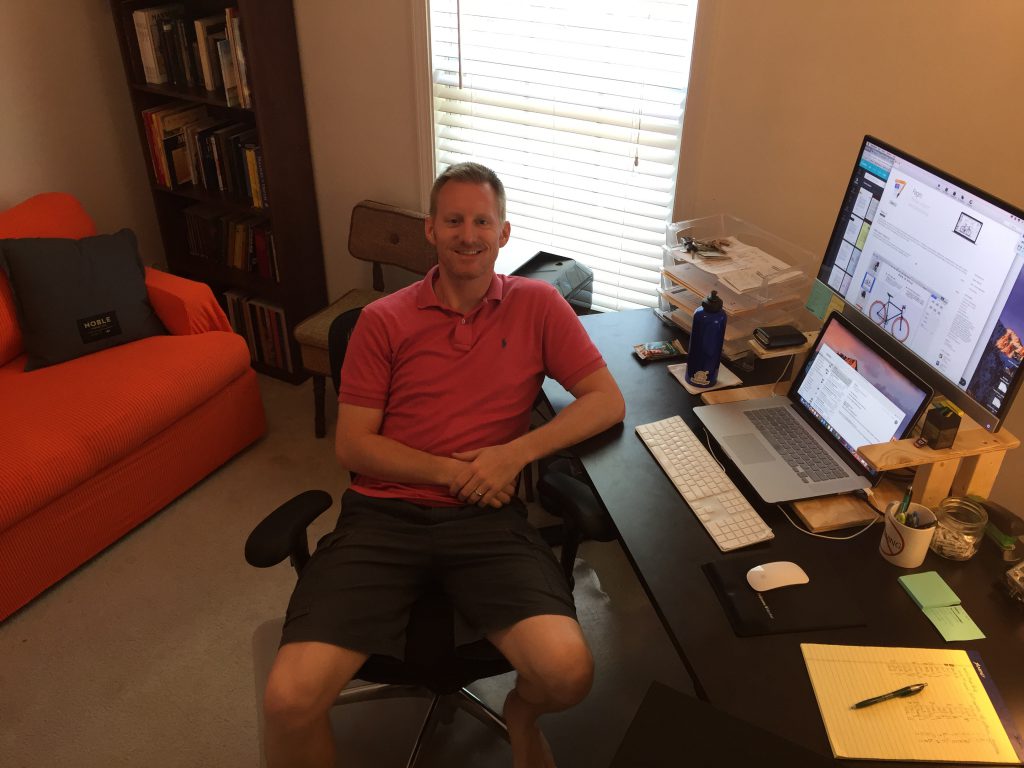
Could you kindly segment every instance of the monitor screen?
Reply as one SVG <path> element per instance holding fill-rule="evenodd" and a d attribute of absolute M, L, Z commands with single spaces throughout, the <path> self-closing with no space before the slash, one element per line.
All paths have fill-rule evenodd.
<path fill-rule="evenodd" d="M 1024 212 L 869 135 L 862 144 L 818 278 L 846 301 L 845 315 L 985 428 L 995 432 L 1003 421 L 1021 382 L 1024 328 Z"/>

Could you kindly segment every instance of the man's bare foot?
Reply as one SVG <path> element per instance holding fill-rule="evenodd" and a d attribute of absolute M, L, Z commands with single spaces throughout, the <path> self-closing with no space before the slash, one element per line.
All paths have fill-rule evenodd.
<path fill-rule="evenodd" d="M 536 723 L 536 713 L 513 689 L 508 695 L 504 704 L 503 715 L 508 727 L 513 760 L 513 768 L 556 768 L 552 753 L 546 739 Z"/>

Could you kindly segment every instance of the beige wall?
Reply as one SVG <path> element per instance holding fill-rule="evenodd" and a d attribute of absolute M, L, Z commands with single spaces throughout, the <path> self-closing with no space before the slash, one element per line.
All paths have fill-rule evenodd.
<path fill-rule="evenodd" d="M 42 191 L 66 191 L 78 197 L 96 222 L 99 232 L 111 232 L 126 226 L 136 230 L 143 260 L 148 264 L 163 263 L 164 258 L 123 70 L 108 0 L 38 0 L 29 4 L 3 0 L 0 28 L 0 152 L 0 210 Z"/>
<path fill-rule="evenodd" d="M 347 249 L 348 224 L 352 207 L 363 198 L 419 210 L 422 183 L 420 179 L 416 119 L 415 67 L 412 23 L 413 0 L 360 0 L 356 2 L 327 2 L 323 0 L 294 0 L 324 248 L 329 298 L 335 299 L 357 283 L 369 288 L 369 267 L 349 257 Z"/>

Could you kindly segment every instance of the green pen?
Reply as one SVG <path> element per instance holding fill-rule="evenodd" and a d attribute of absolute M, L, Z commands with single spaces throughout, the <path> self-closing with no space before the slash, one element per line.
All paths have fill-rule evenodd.
<path fill-rule="evenodd" d="M 910 502 L 912 493 L 912 485 L 908 485 L 896 514 L 905 516 L 905 514 Z"/>

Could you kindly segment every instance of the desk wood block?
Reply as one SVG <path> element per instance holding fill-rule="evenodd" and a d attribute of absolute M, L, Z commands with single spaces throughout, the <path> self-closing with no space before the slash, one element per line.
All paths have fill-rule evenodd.
<path fill-rule="evenodd" d="M 865 501 L 851 494 L 841 495 L 791 502 L 792 507 L 810 531 L 817 532 L 837 530 L 880 520 L 882 516 Z M 901 499 L 906 488 L 884 478 L 873 490 L 874 504 L 883 511 L 888 504 Z"/>
<path fill-rule="evenodd" d="M 852 495 L 842 495 L 795 501 L 790 503 L 806 527 L 813 532 L 821 532 L 837 530 L 865 524 L 881 518 L 866 502 Z"/>

